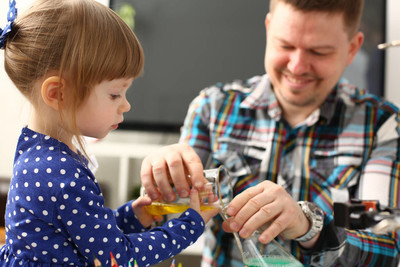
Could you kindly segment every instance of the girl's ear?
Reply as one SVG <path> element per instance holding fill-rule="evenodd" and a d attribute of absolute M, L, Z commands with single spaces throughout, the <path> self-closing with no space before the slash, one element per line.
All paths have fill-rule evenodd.
<path fill-rule="evenodd" d="M 43 100 L 47 105 L 56 110 L 60 110 L 63 106 L 64 99 L 63 94 L 65 86 L 65 81 L 59 77 L 57 76 L 52 76 L 48 78 L 42 83 L 41 91 L 41 95 Z"/>

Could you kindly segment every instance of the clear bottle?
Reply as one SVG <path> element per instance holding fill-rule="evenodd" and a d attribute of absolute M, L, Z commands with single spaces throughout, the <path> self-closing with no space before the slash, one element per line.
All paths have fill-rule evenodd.
<path fill-rule="evenodd" d="M 259 242 L 259 238 L 260 234 L 259 231 L 255 231 L 252 236 L 245 239 L 240 238 L 239 242 L 240 242 L 239 246 L 242 250 L 242 256 L 244 264 L 248 267 L 259 266 L 261 267 L 272 266 L 300 267 L 304 265 L 299 261 L 291 254 L 284 249 L 276 240 L 272 240 L 269 244 L 263 244 Z"/>

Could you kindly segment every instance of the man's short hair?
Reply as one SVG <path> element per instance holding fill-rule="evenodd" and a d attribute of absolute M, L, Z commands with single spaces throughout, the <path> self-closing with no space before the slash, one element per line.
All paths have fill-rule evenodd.
<path fill-rule="evenodd" d="M 288 4 L 292 6 L 296 9 L 300 11 L 307 12 L 317 11 L 321 12 L 334 13 L 342 13 L 344 18 L 344 22 L 348 30 L 349 36 L 351 37 L 358 31 L 362 15 L 364 3 L 364 0 L 270 0 L 270 12 L 272 13 L 277 3 L 282 2 Z"/>

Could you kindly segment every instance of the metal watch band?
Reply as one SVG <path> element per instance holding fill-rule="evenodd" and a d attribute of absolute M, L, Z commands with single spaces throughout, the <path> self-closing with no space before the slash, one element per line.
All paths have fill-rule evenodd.
<path fill-rule="evenodd" d="M 321 208 L 320 208 L 315 204 L 310 202 L 304 201 L 299 201 L 298 203 L 302 209 L 303 212 L 307 218 L 311 223 L 311 227 L 309 231 L 305 234 L 293 240 L 300 242 L 306 242 L 310 240 L 316 236 L 322 230 L 323 226 L 324 214 Z"/>

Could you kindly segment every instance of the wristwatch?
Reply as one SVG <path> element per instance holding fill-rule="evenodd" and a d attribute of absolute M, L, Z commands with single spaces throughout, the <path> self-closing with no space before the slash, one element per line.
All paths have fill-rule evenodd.
<path fill-rule="evenodd" d="M 293 240 L 300 242 L 306 242 L 310 240 L 315 237 L 318 233 L 320 233 L 323 227 L 324 213 L 322 209 L 317 205 L 311 202 L 305 201 L 299 201 L 298 203 L 302 209 L 303 212 L 311 224 L 311 227 L 309 231 L 305 234 Z"/>

